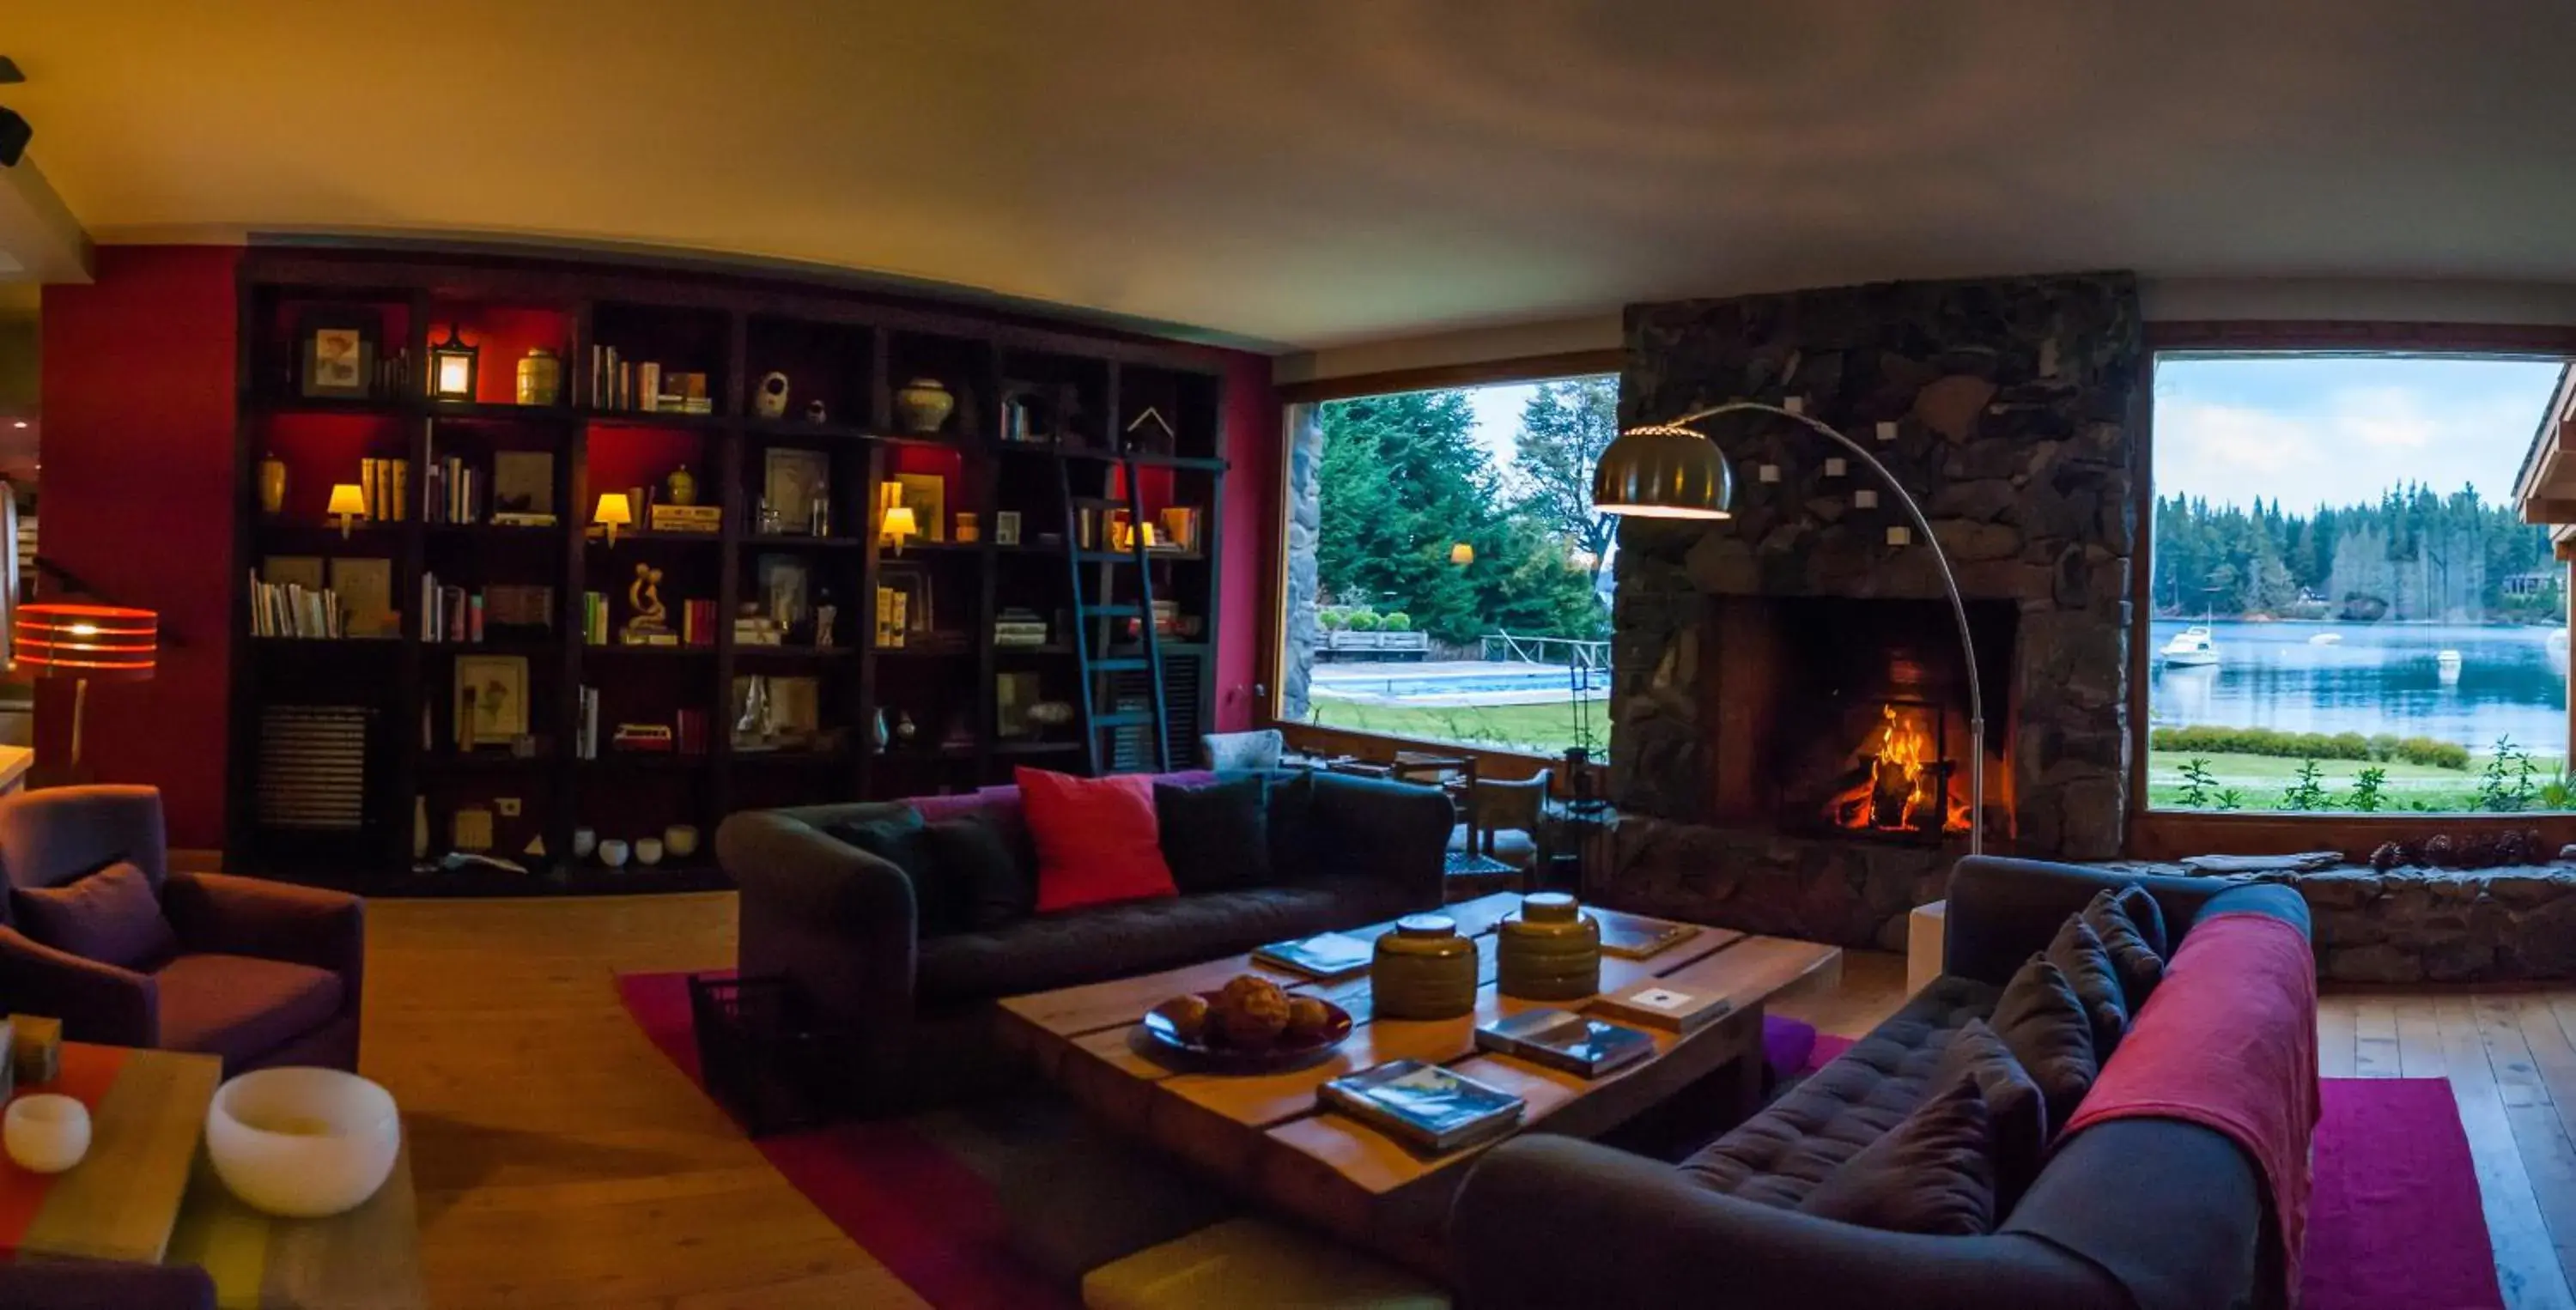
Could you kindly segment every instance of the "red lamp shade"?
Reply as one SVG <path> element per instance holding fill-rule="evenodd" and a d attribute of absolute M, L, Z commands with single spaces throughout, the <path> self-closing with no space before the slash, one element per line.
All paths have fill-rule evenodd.
<path fill-rule="evenodd" d="M 106 681 L 141 681 L 154 675 L 157 653 L 157 614 L 147 610 L 95 605 L 40 603 L 17 608 L 11 632 L 17 666 L 37 676 L 70 677 Z"/>

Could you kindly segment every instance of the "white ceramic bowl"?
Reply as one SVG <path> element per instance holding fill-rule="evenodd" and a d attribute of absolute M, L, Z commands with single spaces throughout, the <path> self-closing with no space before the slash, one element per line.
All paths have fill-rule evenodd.
<path fill-rule="evenodd" d="M 352 1074 L 319 1067 L 281 1067 L 250 1072 L 227 1081 L 216 1091 L 206 1119 L 206 1148 L 219 1176 L 233 1194 L 256 1210 L 280 1217 L 317 1218 L 339 1214 L 364 1202 L 383 1185 L 396 1159 L 402 1136 L 396 1103 L 385 1088 Z"/>
<path fill-rule="evenodd" d="M 0 1142 L 10 1159 L 30 1171 L 43 1174 L 61 1173 L 79 1163 L 85 1156 L 92 1134 L 90 1117 L 83 1103 L 69 1096 L 58 1094 L 29 1094 L 13 1100 L 0 1120 Z"/>
<path fill-rule="evenodd" d="M 664 844 L 659 838 L 643 837 L 635 840 L 633 844 L 633 853 L 639 863 L 649 866 L 658 864 L 664 855 Z"/>
<path fill-rule="evenodd" d="M 616 868 L 624 866 L 629 858 L 630 848 L 626 841 L 618 839 L 609 839 L 598 842 L 596 853 L 601 863 L 609 868 Z"/>

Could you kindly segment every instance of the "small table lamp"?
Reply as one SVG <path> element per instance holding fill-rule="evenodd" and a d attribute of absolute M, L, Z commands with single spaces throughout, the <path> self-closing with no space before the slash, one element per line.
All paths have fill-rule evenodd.
<path fill-rule="evenodd" d="M 899 554 L 906 538 L 918 534 L 919 528 L 915 511 L 911 506 L 897 504 L 884 508 L 879 529 L 880 539 L 891 543 L 895 553 Z"/>
<path fill-rule="evenodd" d="M 38 677 L 70 677 L 76 679 L 70 766 L 75 775 L 81 763 L 87 682 L 91 681 L 138 681 L 152 678 L 157 662 L 157 614 L 147 610 L 79 604 L 37 603 L 18 608 L 11 628 L 18 666 Z"/>
<path fill-rule="evenodd" d="M 625 493 L 602 493 L 599 498 L 593 516 L 593 522 L 604 527 L 607 546 L 614 548 L 619 527 L 633 523 L 632 509 Z"/>
<path fill-rule="evenodd" d="M 344 541 L 348 539 L 357 520 L 367 516 L 367 506 L 362 487 L 357 484 L 334 484 L 326 513 L 338 518 L 343 533 Z"/>

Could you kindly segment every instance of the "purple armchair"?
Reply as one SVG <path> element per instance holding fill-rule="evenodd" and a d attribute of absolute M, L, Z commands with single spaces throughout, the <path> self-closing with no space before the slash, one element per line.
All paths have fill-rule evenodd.
<path fill-rule="evenodd" d="M 10 894 L 0 905 L 0 998 L 10 1010 L 61 1017 L 70 1040 L 220 1055 L 227 1075 L 258 1067 L 298 1064 L 356 1069 L 364 955 L 363 904 L 354 896 L 243 877 L 168 871 L 163 813 L 158 789 L 135 786 L 81 786 L 30 792 L 0 800 L 0 863 Z M 132 861 L 153 887 L 178 944 L 174 955 L 131 969 L 85 959 L 37 942 L 19 929 L 12 904 L 17 890 L 68 884 L 118 861 Z"/>

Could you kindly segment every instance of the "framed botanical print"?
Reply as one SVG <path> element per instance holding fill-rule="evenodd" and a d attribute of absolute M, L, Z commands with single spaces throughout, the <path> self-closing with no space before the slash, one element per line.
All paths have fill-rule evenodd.
<path fill-rule="evenodd" d="M 530 731 L 528 660 L 520 656 L 458 655 L 454 662 L 454 717 L 458 749 L 471 750 L 482 744 L 505 745 Z"/>
<path fill-rule="evenodd" d="M 372 395 L 376 370 L 379 324 L 373 316 L 351 310 L 317 310 L 303 316 L 298 329 L 298 378 L 300 395 L 310 398 L 364 399 Z"/>
<path fill-rule="evenodd" d="M 814 503 L 827 495 L 831 461 L 825 452 L 803 449 L 771 448 L 764 455 L 763 493 L 783 533 L 802 535 L 811 531 Z"/>

